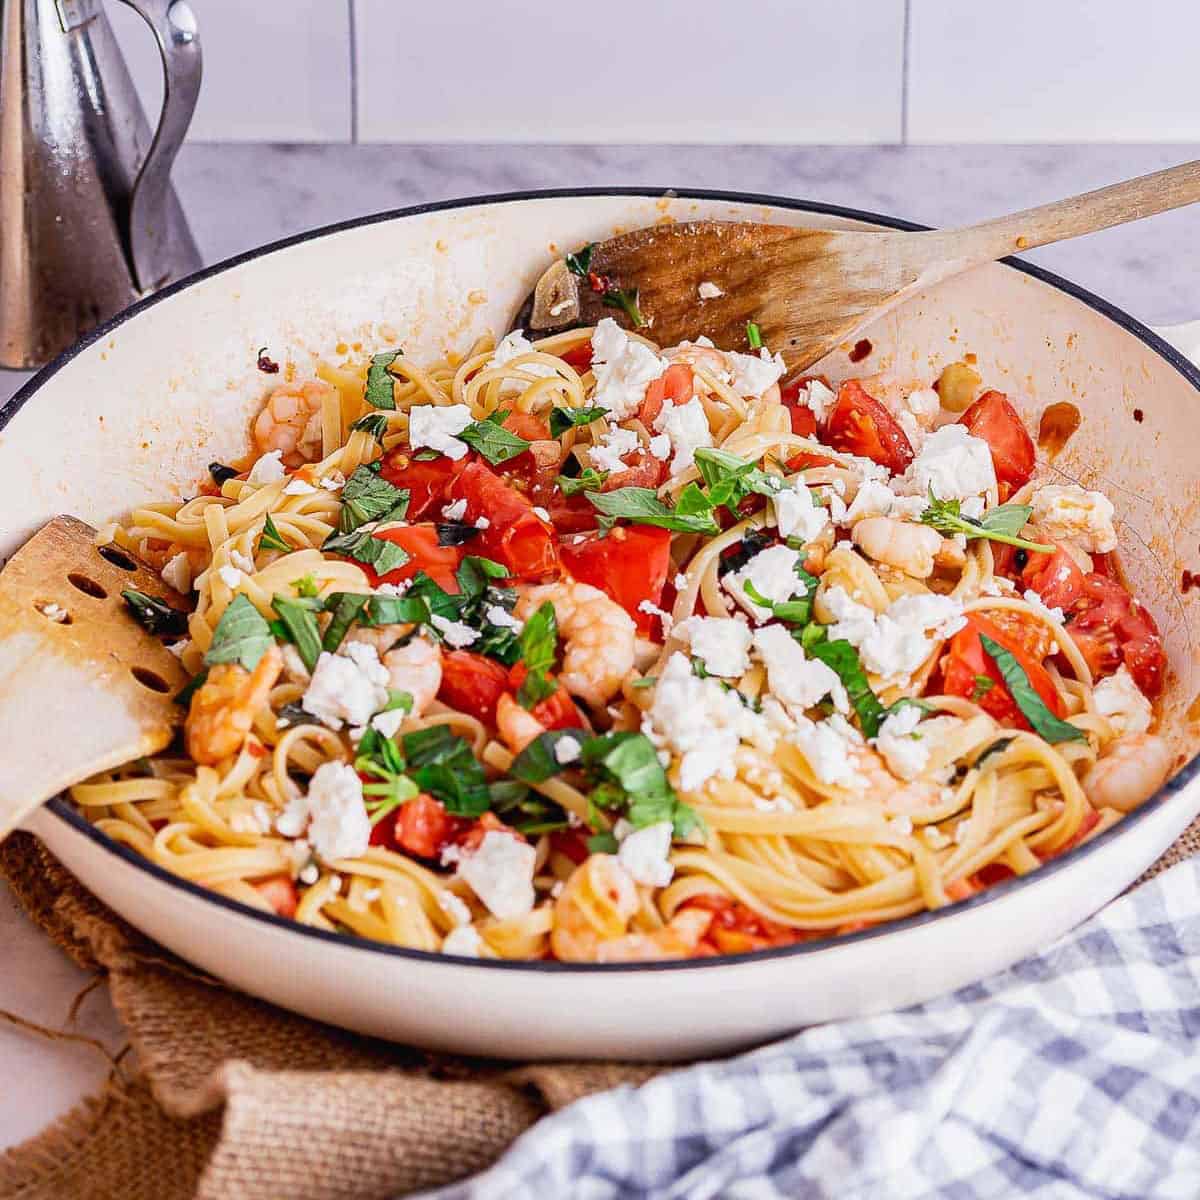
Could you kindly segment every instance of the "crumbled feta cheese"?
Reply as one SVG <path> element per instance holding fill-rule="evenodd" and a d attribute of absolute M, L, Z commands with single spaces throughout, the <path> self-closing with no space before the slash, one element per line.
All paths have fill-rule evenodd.
<path fill-rule="evenodd" d="M 363 798 L 362 783 L 352 766 L 339 762 L 325 762 L 313 774 L 306 796 L 290 803 L 276 824 L 280 832 L 285 832 L 279 820 L 294 810 L 306 812 L 308 825 L 308 838 L 317 854 L 326 861 L 360 857 L 369 845 L 371 826 Z"/>
<path fill-rule="evenodd" d="M 837 622 L 829 627 L 830 640 L 845 639 L 857 647 L 866 670 L 892 681 L 902 680 L 917 669 L 933 650 L 930 638 L 943 639 L 949 637 L 965 625 L 962 604 L 953 598 L 930 593 L 902 596 L 892 603 L 884 614 L 877 615 L 866 606 L 855 601 L 840 587 L 832 587 L 826 593 L 824 599 Z"/>
<path fill-rule="evenodd" d="M 648 448 L 652 456 L 661 461 L 665 461 L 670 457 L 672 450 L 671 438 L 668 434 L 663 433 L 650 438 Z"/>
<path fill-rule="evenodd" d="M 613 425 L 590 450 L 590 461 L 597 470 L 615 472 L 625 470 L 627 465 L 624 461 L 624 456 L 638 449 L 640 440 L 636 431 Z"/>
<path fill-rule="evenodd" d="M 442 635 L 446 643 L 454 649 L 460 649 L 471 645 L 478 640 L 480 634 L 465 623 L 446 618 L 434 613 L 431 617 L 431 623 Z"/>
<path fill-rule="evenodd" d="M 315 884 L 319 878 L 319 869 L 315 863 L 309 863 L 302 867 L 298 874 L 298 878 L 300 882 L 308 886 Z"/>
<path fill-rule="evenodd" d="M 732 387 L 740 396 L 759 397 L 781 379 L 786 368 L 782 356 L 778 354 L 772 356 L 766 347 L 761 347 L 757 356 L 735 352 L 726 353 L 732 368 Z"/>
<path fill-rule="evenodd" d="M 929 435 L 919 453 L 909 466 L 904 477 L 906 489 L 914 495 L 925 497 L 931 492 L 939 499 L 965 499 L 987 491 L 997 485 L 991 451 L 987 442 L 969 434 L 963 425 L 955 423 L 943 426 Z"/>
<path fill-rule="evenodd" d="M 398 708 L 378 713 L 371 718 L 370 726 L 386 738 L 394 738 L 408 714 L 402 709 Z"/>
<path fill-rule="evenodd" d="M 916 705 L 904 705 L 883 720 L 875 745 L 892 773 L 903 780 L 913 780 L 928 766 L 929 748 L 917 730 L 923 714 Z"/>
<path fill-rule="evenodd" d="M 816 777 L 826 784 L 844 787 L 861 787 L 866 785 L 866 780 L 855 768 L 854 754 L 862 744 L 861 735 L 841 716 L 836 714 L 820 723 L 801 718 L 792 737 Z"/>
<path fill-rule="evenodd" d="M 803 649 L 782 624 L 772 624 L 756 630 L 753 635 L 754 648 L 766 668 L 770 694 L 795 715 L 815 705 L 827 696 L 831 696 L 837 709 L 842 712 L 849 712 L 848 698 L 845 689 L 836 673 L 824 662 L 806 657 Z"/>
<path fill-rule="evenodd" d="M 581 742 L 573 736 L 568 734 L 561 737 L 554 744 L 554 756 L 557 763 L 564 765 L 578 761 L 580 757 L 582 746 Z"/>
<path fill-rule="evenodd" d="M 474 523 L 476 529 L 485 530 L 490 527 L 490 520 L 484 516 L 480 516 Z"/>
<path fill-rule="evenodd" d="M 818 379 L 811 379 L 799 390 L 798 399 L 805 404 L 813 413 L 818 425 L 823 425 L 830 409 L 836 403 L 836 393 Z"/>
<path fill-rule="evenodd" d="M 463 957 L 480 957 L 480 951 L 483 945 L 481 937 L 475 928 L 469 925 L 460 925 L 451 930 L 445 937 L 441 948 L 443 953 Z"/>
<path fill-rule="evenodd" d="M 524 622 L 511 615 L 506 609 L 499 605 L 488 605 L 485 610 L 484 616 L 488 623 L 497 627 L 510 629 L 515 633 L 520 633 L 524 627 Z"/>
<path fill-rule="evenodd" d="M 516 329 L 509 333 L 499 342 L 487 364 L 485 370 L 502 366 L 521 356 L 537 352 L 529 339 L 525 337 L 521 329 Z M 556 376 L 558 372 L 553 366 L 543 363 L 521 363 L 516 369 L 536 378 L 548 378 Z M 521 390 L 517 381 L 507 381 L 504 390 Z"/>
<path fill-rule="evenodd" d="M 186 594 L 191 590 L 192 582 L 192 572 L 189 558 L 186 552 L 181 551 L 166 562 L 160 573 L 163 581 L 180 593 Z"/>
<path fill-rule="evenodd" d="M 664 638 L 672 631 L 673 620 L 672 615 L 654 604 L 648 598 L 639 603 L 638 610 L 652 617 L 656 617 L 660 620 Z"/>
<path fill-rule="evenodd" d="M 374 590 L 374 594 L 379 595 L 398 597 L 403 595 L 412 585 L 413 580 L 409 579 L 396 584 L 384 583 L 378 584 Z"/>
<path fill-rule="evenodd" d="M 467 502 L 465 498 L 461 498 L 442 507 L 442 515 L 449 521 L 460 522 L 464 518 L 467 507 Z"/>
<path fill-rule="evenodd" d="M 679 757 L 679 785 L 684 792 L 698 791 L 710 777 L 733 778 L 735 771 L 734 757 L 741 740 L 746 740 L 768 753 L 774 748 L 776 738 L 764 719 L 750 710 L 734 691 L 727 689 L 714 679 L 696 677 L 685 654 L 672 653 L 655 686 L 653 703 L 643 717 L 643 731 L 655 746 Z"/>
<path fill-rule="evenodd" d="M 929 503 L 926 496 L 898 496 L 885 482 L 874 479 L 866 479 L 860 485 L 851 503 L 838 520 L 839 524 L 852 527 L 860 520 L 875 516 L 889 516 L 899 519 L 918 519 Z"/>
<path fill-rule="evenodd" d="M 334 470 L 328 475 L 321 477 L 318 482 L 320 487 L 325 490 L 331 492 L 335 492 L 340 490 L 345 486 L 346 478 L 342 471 Z"/>
<path fill-rule="evenodd" d="M 544 507 L 538 506 L 532 506 L 531 511 L 541 520 L 548 523 L 550 522 L 550 516 L 548 512 Z"/>
<path fill-rule="evenodd" d="M 257 485 L 264 485 L 280 481 L 284 478 L 286 473 L 282 463 L 282 450 L 275 450 L 260 457 L 253 465 L 248 474 L 246 482 Z"/>
<path fill-rule="evenodd" d="M 1031 518 L 1046 537 L 1052 540 L 1070 540 L 1089 553 L 1107 553 L 1117 548 L 1117 538 L 1113 522 L 1114 507 L 1109 499 L 1100 492 L 1088 491 L 1077 485 L 1046 485 L 1035 491 L 1031 499 L 1032 511 Z"/>
<path fill-rule="evenodd" d="M 256 569 L 253 559 L 237 550 L 232 550 L 230 556 L 233 565 L 247 575 L 251 575 L 255 573 Z"/>
<path fill-rule="evenodd" d="M 493 915 L 501 919 L 520 917 L 531 911 L 535 900 L 533 878 L 536 855 L 535 848 L 509 833 L 489 830 L 476 849 L 461 856 L 456 872 L 470 887 Z"/>
<path fill-rule="evenodd" d="M 694 616 L 687 619 L 674 628 L 673 634 L 691 646 L 693 654 L 702 660 L 709 674 L 730 678 L 738 678 L 750 668 L 749 650 L 754 636 L 744 620 Z"/>
<path fill-rule="evenodd" d="M 815 540 L 825 528 L 829 518 L 829 509 L 815 504 L 811 491 L 799 478 L 790 486 L 776 493 L 771 499 L 779 535 L 785 539 L 796 537 L 806 543 Z"/>
<path fill-rule="evenodd" d="M 1041 595 L 1031 589 L 1027 589 L 1023 595 L 1024 600 L 1029 604 L 1032 609 L 1040 615 L 1060 624 L 1064 621 L 1064 614 L 1061 607 L 1049 607 L 1043 601 Z"/>
<path fill-rule="evenodd" d="M 704 280 L 698 286 L 698 296 L 700 300 L 704 300 L 718 298 L 725 294 L 723 290 L 712 281 Z"/>
<path fill-rule="evenodd" d="M 628 834 L 619 842 L 618 861 L 636 883 L 653 887 L 664 887 L 669 884 L 674 873 L 674 868 L 668 858 L 671 845 L 673 828 L 671 821 L 665 820 Z"/>
<path fill-rule="evenodd" d="M 940 411 L 940 397 L 934 388 L 919 388 L 910 393 L 897 403 L 890 403 L 886 406 L 896 418 L 914 450 L 920 450 Z"/>
<path fill-rule="evenodd" d="M 669 363 L 643 343 L 633 339 L 611 318 L 603 318 L 597 325 L 592 336 L 592 370 L 597 383 L 592 399 L 593 404 L 609 411 L 618 421 L 635 413 L 644 398 L 647 386 L 665 373 Z"/>
<path fill-rule="evenodd" d="M 728 573 L 721 582 L 733 598 L 758 622 L 767 621 L 772 614 L 770 610 L 761 606 L 750 599 L 745 590 L 747 582 L 765 601 L 781 603 L 791 599 L 803 586 L 795 568 L 801 560 L 801 555 L 787 546 L 772 546 L 758 553 L 740 570 Z"/>
<path fill-rule="evenodd" d="M 689 581 L 687 574 L 681 572 L 676 575 L 673 582 L 677 591 L 681 591 L 688 587 Z"/>
<path fill-rule="evenodd" d="M 243 572 L 235 567 L 226 565 L 220 567 L 217 572 L 219 577 L 225 585 L 231 589 L 236 589 L 241 583 L 244 577 Z"/>
<path fill-rule="evenodd" d="M 308 687 L 301 701 L 301 707 L 331 729 L 338 730 L 344 725 L 365 726 L 371 718 L 388 700 L 390 677 L 373 646 L 363 643 L 345 643 L 340 653 L 321 652 Z"/>
<path fill-rule="evenodd" d="M 413 450 L 424 447 L 439 451 L 453 460 L 461 459 L 467 454 L 469 446 L 455 436 L 474 423 L 469 407 L 464 404 L 441 406 L 423 404 L 409 409 L 409 443 Z"/>
<path fill-rule="evenodd" d="M 301 478 L 295 477 L 290 480 L 284 489 L 284 494 L 291 496 L 299 496 L 315 494 L 318 490 L 314 485 Z"/>
<path fill-rule="evenodd" d="M 1097 710 L 1111 722 L 1118 736 L 1145 732 L 1151 725 L 1153 718 L 1153 710 L 1150 702 L 1137 686 L 1127 667 L 1123 663 L 1116 673 L 1101 680 L 1095 687 L 1094 696 Z"/>
<path fill-rule="evenodd" d="M 695 397 L 682 404 L 665 404 L 654 422 L 654 429 L 669 438 L 675 452 L 670 467 L 672 476 L 678 475 L 693 465 L 695 451 L 700 448 L 713 446 L 712 436 L 706 411 L 700 399 Z"/>

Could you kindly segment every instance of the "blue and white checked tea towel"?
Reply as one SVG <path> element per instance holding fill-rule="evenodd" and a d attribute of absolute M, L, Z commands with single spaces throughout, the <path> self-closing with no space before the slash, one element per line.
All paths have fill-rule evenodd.
<path fill-rule="evenodd" d="M 1019 1196 L 1047 1200 L 1198 1200 L 1200 1188 L 1200 858 L 1180 863 L 1117 902 L 1039 955 L 977 986 L 903 1012 L 819 1027 L 739 1058 L 685 1069 L 579 1101 L 536 1124 L 490 1171 L 431 1195 L 430 1200 L 502 1200 L 528 1197 L 782 1200 L 989 1200 Z"/>

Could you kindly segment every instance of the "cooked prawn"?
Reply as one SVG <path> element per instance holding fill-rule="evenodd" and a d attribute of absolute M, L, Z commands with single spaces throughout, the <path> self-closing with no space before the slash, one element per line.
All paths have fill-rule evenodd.
<path fill-rule="evenodd" d="M 497 730 L 505 743 L 515 754 L 521 752 L 529 744 L 547 730 L 529 711 L 523 708 L 509 693 L 503 693 L 497 702 L 496 713 Z"/>
<path fill-rule="evenodd" d="M 319 459 L 322 447 L 321 413 L 325 399 L 336 394 L 333 386 L 318 379 L 299 383 L 282 384 L 273 391 L 253 425 L 254 441 L 260 453 L 282 451 L 285 465 L 295 467 Z"/>
<path fill-rule="evenodd" d="M 1173 754 L 1167 742 L 1161 737 L 1146 733 L 1138 733 L 1121 737 L 1112 743 L 1105 754 L 1090 769 L 1082 780 L 1084 790 L 1094 807 L 1115 809 L 1122 812 L 1131 812 L 1156 792 L 1168 778 L 1173 764 Z"/>
<path fill-rule="evenodd" d="M 545 602 L 553 604 L 558 628 L 565 641 L 564 657 L 559 677 L 568 692 L 594 707 L 601 707 L 619 691 L 623 680 L 634 669 L 636 653 L 636 625 L 626 611 L 603 592 L 587 584 L 570 582 L 545 584 L 526 589 L 518 600 L 515 615 L 525 621 Z"/>
<path fill-rule="evenodd" d="M 628 926 L 640 904 L 636 883 L 613 855 L 593 854 L 574 870 L 555 903 L 550 941 L 555 956 L 561 961 L 588 962 L 644 961 L 692 957 L 711 922 L 713 914 L 697 908 L 681 909 L 666 926 L 649 932 L 628 932 Z"/>
<path fill-rule="evenodd" d="M 886 517 L 869 517 L 857 522 L 852 532 L 852 540 L 869 558 L 899 569 L 916 578 L 926 578 L 933 573 L 936 558 L 941 551 L 943 539 L 937 531 L 929 527 Z"/>
<path fill-rule="evenodd" d="M 372 645 L 389 674 L 390 688 L 407 693 L 412 697 L 411 716 L 418 716 L 433 702 L 440 688 L 442 679 L 442 657 L 440 647 L 425 637 L 416 636 L 397 645 L 414 627 L 410 624 L 394 624 L 369 627 L 357 626 L 346 636 L 346 642 Z"/>
<path fill-rule="evenodd" d="M 282 670 L 282 655 L 277 645 L 272 645 L 251 673 L 236 663 L 219 664 L 211 668 L 205 682 L 194 694 L 185 723 L 186 749 L 196 763 L 213 765 L 238 752 L 252 727 L 255 716 L 267 705 L 270 691 Z"/>

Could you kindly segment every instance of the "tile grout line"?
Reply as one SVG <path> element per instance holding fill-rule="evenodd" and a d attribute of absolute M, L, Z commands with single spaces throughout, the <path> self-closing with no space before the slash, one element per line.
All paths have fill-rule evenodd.
<path fill-rule="evenodd" d="M 347 0 L 348 16 L 349 63 L 350 85 L 350 143 L 357 146 L 359 139 L 359 127 L 357 69 L 356 9 L 355 0 Z"/>
<path fill-rule="evenodd" d="M 910 73 L 910 45 L 912 25 L 912 0 L 904 0 L 904 11 L 902 33 L 902 63 L 900 109 L 900 144 L 905 147 L 909 142 L 909 95 Z"/>

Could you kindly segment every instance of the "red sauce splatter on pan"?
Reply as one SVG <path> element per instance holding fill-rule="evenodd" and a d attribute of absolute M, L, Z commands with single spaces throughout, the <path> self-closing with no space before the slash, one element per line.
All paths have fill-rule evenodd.
<path fill-rule="evenodd" d="M 873 348 L 871 341 L 865 338 L 857 342 L 849 353 L 848 357 L 850 362 L 857 363 L 863 360 L 870 354 Z"/>
<path fill-rule="evenodd" d="M 1051 458 L 1058 454 L 1081 425 L 1081 415 L 1079 409 L 1071 402 L 1058 402 L 1047 407 L 1041 415 L 1038 438 L 1039 447 Z"/>

